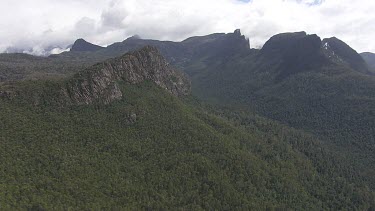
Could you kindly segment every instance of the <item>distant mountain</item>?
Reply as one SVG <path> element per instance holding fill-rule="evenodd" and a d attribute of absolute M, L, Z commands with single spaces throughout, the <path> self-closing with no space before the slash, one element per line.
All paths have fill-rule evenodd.
<path fill-rule="evenodd" d="M 75 52 L 80 52 L 93 51 L 97 51 L 101 49 L 103 49 L 103 47 L 96 45 L 93 44 L 88 42 L 83 39 L 79 39 L 75 41 L 70 50 L 70 51 Z"/>
<path fill-rule="evenodd" d="M 80 39 L 75 42 L 75 45 L 71 46 L 71 51 L 62 53 L 57 55 L 52 55 L 47 58 L 39 59 L 32 59 L 27 55 L 24 56 L 30 59 L 19 61 L 18 62 L 19 55 L 7 54 L 0 54 L 0 81 L 30 79 L 52 77 L 59 77 L 63 75 L 71 75 L 84 67 L 88 67 L 96 63 L 111 58 L 120 56 L 127 52 L 141 48 L 145 46 L 150 45 L 157 47 L 168 62 L 178 67 L 187 66 L 190 61 L 200 60 L 202 56 L 206 56 L 225 59 L 239 52 L 246 54 L 250 49 L 249 44 L 249 40 L 242 35 L 238 29 L 233 33 L 220 33 L 204 36 L 193 37 L 180 42 L 163 41 L 142 39 L 138 36 L 134 36 L 127 39 L 122 42 L 115 43 L 105 48 L 99 47 Z"/>
<path fill-rule="evenodd" d="M 338 62 L 343 62 L 350 66 L 352 69 L 357 70 L 364 73 L 370 73 L 370 71 L 364 59 L 353 49 L 348 45 L 342 41 L 335 37 L 331 37 L 333 38 L 328 38 L 323 40 L 323 45 L 325 50 L 330 52 L 328 56 L 332 59 L 337 58 L 335 59 L 341 60 Z"/>
<path fill-rule="evenodd" d="M 193 94 L 206 101 L 235 108 L 244 108 L 295 128 L 310 132 L 325 141 L 328 146 L 341 154 L 346 154 L 352 165 L 358 167 L 360 172 L 371 187 L 375 189 L 375 181 L 371 175 L 375 172 L 369 169 L 375 169 L 375 135 L 375 115 L 375 78 L 369 71 L 362 58 L 350 47 L 336 38 L 322 40 L 316 35 L 308 35 L 304 32 L 278 34 L 269 39 L 261 50 L 248 50 L 246 54 L 241 51 L 234 53 L 228 58 L 224 59 L 202 55 L 200 60 L 191 60 L 181 67 L 191 76 Z"/>
<path fill-rule="evenodd" d="M 192 77 L 194 93 L 204 99 L 211 99 L 215 101 L 244 103 L 272 118 L 283 121 L 297 127 L 308 127 L 324 129 L 334 126 L 327 123 L 338 117 L 328 116 L 344 108 L 343 114 L 349 116 L 353 115 L 350 125 L 354 124 L 354 119 L 358 120 L 357 124 L 371 125 L 375 122 L 357 115 L 371 116 L 367 109 L 362 113 L 355 110 L 355 105 L 360 103 L 361 99 L 374 99 L 375 78 L 369 74 L 367 66 L 358 53 L 337 38 L 333 38 L 321 40 L 317 35 L 308 35 L 304 32 L 277 34 L 268 40 L 260 51 L 250 49 L 246 55 L 240 51 L 227 60 L 218 59 L 202 56 L 202 60 L 194 60 L 182 68 Z M 335 108 L 329 115 L 315 111 L 317 102 L 330 104 L 325 106 L 329 108 Z M 356 131 L 363 137 L 362 141 L 373 140 L 372 131 Z M 351 102 L 353 106 L 334 105 L 342 100 Z M 364 104 L 374 109 L 374 104 L 370 100 Z M 300 119 L 304 116 L 312 115 L 317 117 L 308 119 Z M 303 110 L 300 114 L 293 112 L 298 108 Z M 314 122 L 316 118 L 322 118 L 326 120 Z M 339 121 L 335 123 L 347 124 Z M 303 120 L 308 122 L 298 122 Z"/>
<path fill-rule="evenodd" d="M 303 71 L 308 71 L 312 69 L 319 68 L 327 63 L 328 59 L 326 58 L 321 50 L 321 46 L 322 44 L 320 38 L 316 35 L 307 35 L 306 32 L 298 32 L 296 33 L 285 33 L 276 35 L 272 37 L 268 40 L 260 51 L 260 55 L 270 61 L 270 62 L 275 61 L 275 63 L 279 62 L 279 66 L 280 72 L 277 78 L 284 78 L 296 73 Z"/>
<path fill-rule="evenodd" d="M 375 54 L 373 53 L 367 52 L 362 53 L 360 54 L 364 60 L 365 60 L 368 65 L 372 70 L 375 74 Z"/>
<path fill-rule="evenodd" d="M 124 52 L 137 49 L 147 45 L 151 45 L 157 47 L 170 63 L 175 64 L 182 64 L 188 61 L 198 59 L 203 55 L 207 55 L 224 57 L 240 51 L 245 52 L 250 49 L 249 40 L 244 37 L 238 29 L 235 32 L 226 34 L 224 33 L 220 33 L 204 36 L 200 36 L 189 38 L 181 42 L 164 41 L 141 39 L 138 37 L 132 37 L 125 40 L 123 42 L 115 43 L 100 51 L 101 54 L 111 57 L 115 56 Z"/>

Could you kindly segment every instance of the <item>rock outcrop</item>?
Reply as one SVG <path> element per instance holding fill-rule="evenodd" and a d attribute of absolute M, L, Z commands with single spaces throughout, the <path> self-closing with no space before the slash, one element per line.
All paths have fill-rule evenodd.
<path fill-rule="evenodd" d="M 71 103 L 80 105 L 85 104 L 89 104 L 97 102 L 101 102 L 107 104 L 115 100 L 121 99 L 124 96 L 120 89 L 119 82 L 125 82 L 131 84 L 137 84 L 146 81 L 150 81 L 163 88 L 175 96 L 179 96 L 188 95 L 190 92 L 190 82 L 184 74 L 172 68 L 160 53 L 156 47 L 147 46 L 139 50 L 126 54 L 121 57 L 108 60 L 104 62 L 97 64 L 90 68 L 75 75 L 67 84 L 63 91 L 64 96 L 70 99 Z"/>

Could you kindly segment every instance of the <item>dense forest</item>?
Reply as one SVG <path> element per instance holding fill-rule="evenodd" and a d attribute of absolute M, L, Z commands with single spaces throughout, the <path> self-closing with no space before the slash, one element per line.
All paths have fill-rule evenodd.
<path fill-rule="evenodd" d="M 150 82 L 146 82 L 139 85 L 122 84 L 122 90 L 127 97 L 109 105 L 72 106 L 57 108 L 50 105 L 47 100 L 42 104 L 35 106 L 24 101 L 16 99 L 1 101 L 1 115 L 2 141 L 1 154 L 2 183 L 0 202 L 3 209 L 27 208 L 60 209 L 114 209 L 118 208 L 139 209 L 183 208 L 188 209 L 253 209 L 276 208 L 311 209 L 366 209 L 373 205 L 374 194 L 353 169 L 324 149 L 319 141 L 307 134 L 250 114 L 231 113 L 228 117 L 220 115 L 222 110 L 202 105 L 191 97 L 180 99 L 167 93 Z M 45 84 L 37 82 L 24 88 L 49 92 Z M 53 96 L 43 95 L 47 99 Z"/>

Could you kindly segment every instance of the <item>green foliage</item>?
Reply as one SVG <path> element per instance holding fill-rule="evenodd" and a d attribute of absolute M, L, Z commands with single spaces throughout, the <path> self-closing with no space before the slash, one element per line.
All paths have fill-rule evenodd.
<path fill-rule="evenodd" d="M 1 130 L 0 167 L 0 209 L 17 209 L 40 208 L 50 210 L 59 209 L 187 209 L 191 210 L 204 209 L 281 209 L 314 210 L 335 209 L 362 210 L 367 209 L 374 204 L 374 193 L 364 185 L 341 174 L 340 167 L 342 163 L 329 156 L 329 152 L 322 149 L 319 141 L 303 133 L 250 114 L 232 112 L 204 106 L 191 99 L 181 100 L 167 93 L 152 83 L 145 83 L 138 85 L 122 84 L 123 99 L 108 105 L 100 105 L 60 107 L 46 103 L 32 104 L 22 96 L 0 100 L 0 126 Z M 58 82 L 22 82 L 16 88 L 29 90 L 36 96 L 41 96 L 38 102 L 48 102 L 54 98 L 47 94 Z"/>
<path fill-rule="evenodd" d="M 184 67 L 186 72 L 192 77 L 193 94 L 204 100 L 221 105 L 226 104 L 234 110 L 241 108 L 280 122 L 294 128 L 303 130 L 312 134 L 322 140 L 326 147 L 340 155 L 345 155 L 347 162 L 351 164 L 363 178 L 371 188 L 375 188 L 374 169 L 375 159 L 374 155 L 375 147 L 375 80 L 374 76 L 362 74 L 347 67 L 334 64 L 326 65 L 321 68 L 302 70 L 280 80 L 278 76 L 289 71 L 281 66 L 280 61 L 265 58 L 256 51 L 246 56 L 235 55 L 226 61 L 206 60 L 197 62 L 193 61 Z"/>

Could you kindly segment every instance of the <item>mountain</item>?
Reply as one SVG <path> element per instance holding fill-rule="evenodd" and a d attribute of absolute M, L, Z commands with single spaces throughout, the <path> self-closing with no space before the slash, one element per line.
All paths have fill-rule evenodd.
<path fill-rule="evenodd" d="M 328 59 L 326 58 L 321 50 L 321 42 L 320 38 L 316 35 L 307 35 L 306 32 L 299 32 L 295 33 L 285 33 L 276 35 L 272 37 L 268 40 L 260 51 L 260 55 L 270 60 L 274 60 L 280 63 L 279 65 L 280 73 L 279 77 L 283 78 L 295 73 L 302 71 L 307 71 L 312 69 L 319 68 L 328 62 Z"/>
<path fill-rule="evenodd" d="M 373 53 L 367 52 L 362 53 L 360 54 L 364 60 L 365 60 L 368 65 L 373 71 L 374 73 L 375 71 L 375 54 Z"/>
<path fill-rule="evenodd" d="M 247 51 L 249 48 L 249 40 L 244 37 L 239 30 L 236 30 L 232 33 L 220 33 L 204 36 L 192 37 L 180 42 L 163 41 L 142 39 L 138 37 L 131 37 L 119 43 L 115 43 L 102 50 L 101 53 L 110 57 L 116 56 L 121 53 L 140 48 L 147 45 L 151 45 L 157 47 L 170 63 L 178 66 L 183 65 L 184 62 L 197 59 L 204 55 L 220 56 L 221 57 L 240 51 Z"/>
<path fill-rule="evenodd" d="M 370 71 L 364 59 L 353 49 L 348 45 L 335 37 L 331 37 L 333 38 L 324 39 L 323 42 L 324 47 L 327 51 L 331 51 L 330 54 L 331 54 L 331 58 L 336 56 L 338 60 L 339 60 L 348 64 L 352 69 L 357 70 L 364 73 L 370 73 Z"/>
<path fill-rule="evenodd" d="M 150 81 L 171 93 L 177 96 L 186 95 L 190 94 L 190 82 L 184 74 L 171 67 L 155 47 L 147 46 L 137 51 L 125 54 L 118 58 L 110 59 L 104 62 L 98 63 L 76 74 L 65 82 L 55 87 L 51 102 L 58 102 L 62 105 L 81 105 L 102 102 L 100 103 L 108 104 L 123 97 L 123 95 L 119 87 L 119 83 L 124 83 L 137 84 L 146 81 Z M 21 92 L 9 90 L 6 92 L 14 94 L 6 97 L 11 98 L 15 95 L 23 96 L 30 99 L 34 105 L 38 105 L 44 100 L 37 94 Z"/>
<path fill-rule="evenodd" d="M 147 46 L 135 52 L 126 54 L 120 58 L 115 58 L 89 68 L 85 71 L 78 74 L 68 83 L 67 88 L 63 91 L 64 95 L 68 96 L 73 103 L 78 104 L 89 104 L 98 100 L 102 101 L 106 104 L 110 103 L 114 100 L 120 99 L 124 96 L 119 88 L 119 81 L 134 84 L 142 83 L 147 80 L 152 82 L 175 95 L 187 95 L 190 91 L 190 83 L 183 73 L 181 73 L 170 67 L 166 60 L 161 55 L 155 47 Z"/>
<path fill-rule="evenodd" d="M 202 56 L 201 60 L 188 62 L 182 69 L 189 74 L 192 79 L 192 92 L 202 100 L 219 105 L 226 105 L 235 110 L 240 108 L 245 109 L 294 128 L 309 132 L 323 141 L 326 146 L 339 154 L 346 154 L 347 162 L 354 166 L 371 188 L 375 188 L 375 181 L 372 176 L 375 162 L 374 152 L 375 148 L 375 120 L 374 116 L 375 106 L 375 78 L 367 71 L 366 66 L 355 51 L 337 39 L 326 39 L 322 41 L 317 35 L 308 35 L 302 31 L 295 33 L 286 33 L 273 36 L 260 50 L 249 50 L 247 54 L 240 52 L 233 54 L 226 60 Z"/>
<path fill-rule="evenodd" d="M 88 42 L 83 39 L 79 39 L 75 41 L 70 50 L 70 51 L 75 52 L 95 51 L 97 51 L 101 49 L 103 49 L 103 47 L 96 45 L 93 44 Z"/>
<path fill-rule="evenodd" d="M 157 47 L 161 52 L 168 62 L 178 67 L 187 66 L 191 60 L 200 60 L 202 56 L 219 57 L 223 59 L 239 52 L 246 53 L 250 49 L 248 40 L 241 34 L 239 29 L 234 32 L 226 34 L 220 33 L 204 36 L 193 37 L 180 42 L 163 41 L 142 39 L 138 36 L 134 36 L 127 39 L 122 42 L 112 44 L 105 48 L 100 47 L 96 47 L 89 43 L 81 39 L 75 42 L 76 45 L 71 47 L 71 51 L 62 53 L 57 55 L 50 55 L 48 58 L 31 56 L 24 54 L 0 54 L 0 81 L 8 81 L 43 78 L 58 78 L 62 76 L 70 76 L 81 69 L 106 60 L 107 59 L 120 56 L 127 52 L 141 48 L 145 46 L 150 45 Z M 21 61 L 20 62 L 20 57 L 24 57 Z"/>
<path fill-rule="evenodd" d="M 0 84 L 0 126 L 3 130 L 1 134 L 0 163 L 1 174 L 0 205 L 4 210 L 21 209 L 44 210 L 79 209 L 230 209 L 261 210 L 265 209 L 356 210 L 368 210 L 375 205 L 375 195 L 353 166 L 326 146 L 324 142 L 305 132 L 297 130 L 268 119 L 240 110 L 216 108 L 198 101 L 190 95 L 190 82 L 183 74 L 169 65 L 158 50 L 153 47 L 147 47 L 91 66 L 63 79 L 27 80 Z"/>

